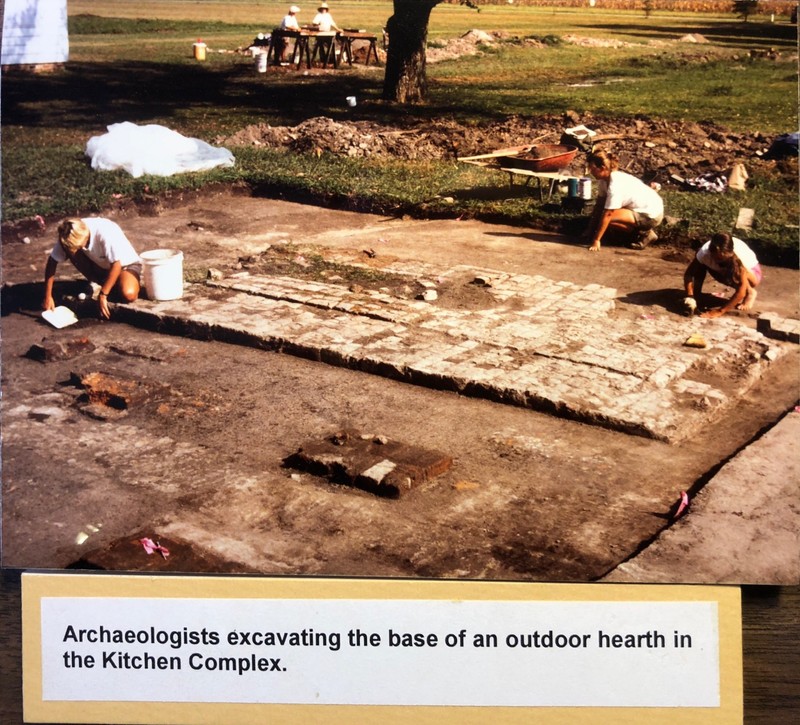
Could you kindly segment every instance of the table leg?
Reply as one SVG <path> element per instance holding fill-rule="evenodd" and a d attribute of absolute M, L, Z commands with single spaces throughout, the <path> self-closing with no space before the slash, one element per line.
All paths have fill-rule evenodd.
<path fill-rule="evenodd" d="M 369 65 L 370 55 L 374 57 L 376 65 L 379 63 L 377 54 L 376 45 L 376 40 L 370 40 L 368 49 L 365 61 L 365 65 Z"/>
<path fill-rule="evenodd" d="M 277 38 L 273 38 L 271 42 L 274 49 L 274 65 L 278 66 L 284 62 L 284 56 L 287 50 L 287 42 L 288 42 L 284 36 L 280 36 Z"/>
<path fill-rule="evenodd" d="M 320 59 L 324 68 L 327 68 L 328 64 L 332 64 L 335 69 L 337 66 L 334 39 L 330 37 L 323 40 L 320 52 Z"/>
<path fill-rule="evenodd" d="M 352 56 L 351 39 L 346 37 L 340 37 L 340 52 L 343 59 L 346 55 L 348 65 L 352 67 L 353 62 L 352 60 Z"/>

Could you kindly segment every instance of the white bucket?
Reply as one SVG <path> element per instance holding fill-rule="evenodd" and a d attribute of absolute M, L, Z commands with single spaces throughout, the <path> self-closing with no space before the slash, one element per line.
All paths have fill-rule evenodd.
<path fill-rule="evenodd" d="M 142 252 L 140 256 L 143 267 L 143 284 L 146 289 L 148 298 L 152 300 L 173 300 L 182 297 L 183 291 L 183 254 L 180 250 L 168 249 L 158 249 Z"/>
<path fill-rule="evenodd" d="M 587 177 L 581 177 L 578 181 L 578 194 L 579 198 L 586 200 L 591 200 L 592 196 L 592 185 L 591 178 Z"/>
<path fill-rule="evenodd" d="M 262 50 L 257 54 L 255 62 L 257 72 L 261 73 L 265 73 L 267 71 L 268 61 L 268 53 Z"/>

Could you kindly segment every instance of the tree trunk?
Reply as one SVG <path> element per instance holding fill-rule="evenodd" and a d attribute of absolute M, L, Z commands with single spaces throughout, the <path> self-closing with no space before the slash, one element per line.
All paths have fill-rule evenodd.
<path fill-rule="evenodd" d="M 383 94 L 383 99 L 405 104 L 424 102 L 427 92 L 426 65 L 426 49 L 428 25 L 431 11 L 441 0 L 394 0 L 394 12 L 387 22 L 386 29 L 389 37 Z"/>

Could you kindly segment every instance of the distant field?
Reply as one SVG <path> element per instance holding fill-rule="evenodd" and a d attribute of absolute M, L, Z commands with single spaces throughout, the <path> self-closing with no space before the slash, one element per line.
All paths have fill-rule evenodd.
<path fill-rule="evenodd" d="M 741 28 L 732 12 L 700 13 L 681 10 L 677 12 L 658 10 L 647 19 L 642 9 L 632 10 L 608 9 L 609 0 L 602 0 L 603 7 L 588 8 L 588 1 L 577 7 L 539 7 L 517 1 L 513 6 L 506 3 L 481 5 L 480 12 L 457 4 L 440 4 L 432 11 L 429 32 L 430 38 L 453 37 L 474 28 L 486 30 L 504 30 L 516 34 L 556 34 L 578 31 L 600 36 L 623 37 L 629 34 L 631 25 L 646 34 L 693 32 L 710 21 L 729 26 L 731 39 L 737 36 L 744 42 L 750 33 L 757 35 L 757 23 L 753 22 L 752 29 Z M 202 32 L 204 22 L 221 22 L 268 30 L 278 25 L 290 3 L 277 1 L 209 0 L 69 0 L 68 9 L 70 15 L 91 14 L 107 17 L 177 20 L 197 22 L 197 31 Z M 372 32 L 380 32 L 392 12 L 391 0 L 373 1 L 344 0 L 333 4 L 332 11 L 339 25 L 363 28 Z M 315 3 L 301 4 L 300 22 L 309 22 L 316 12 Z M 697 7 L 730 7 L 732 3 L 696 2 Z"/>

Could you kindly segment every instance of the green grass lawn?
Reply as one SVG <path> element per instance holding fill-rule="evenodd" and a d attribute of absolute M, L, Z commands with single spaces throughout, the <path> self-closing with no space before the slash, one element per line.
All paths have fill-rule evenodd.
<path fill-rule="evenodd" d="M 286 10 L 283 2 L 70 0 L 70 62 L 52 73 L 6 73 L 2 87 L 3 216 L 6 222 L 37 214 L 48 216 L 103 210 L 116 195 L 133 197 L 216 182 L 243 182 L 263 190 L 343 203 L 357 199 L 359 208 L 425 214 L 472 214 L 524 223 L 547 215 L 534 197 L 485 200 L 470 197 L 468 190 L 486 185 L 486 172 L 450 162 L 413 162 L 319 158 L 254 148 L 236 150 L 236 168 L 170 177 L 133 179 L 123 172 L 93 172 L 83 153 L 86 141 L 114 122 L 157 123 L 209 141 L 257 122 L 286 126 L 319 115 L 390 123 L 402 119 L 450 118 L 475 125 L 514 114 L 533 116 L 573 110 L 598 117 L 639 115 L 670 120 L 709 121 L 738 132 L 783 133 L 797 129 L 797 80 L 796 33 L 791 24 L 759 17 L 743 25 L 732 16 L 659 13 L 647 20 L 642 12 L 588 12 L 584 10 L 487 5 L 479 13 L 458 5 L 437 5 L 431 17 L 429 39 L 435 46 L 472 28 L 506 31 L 512 37 L 479 55 L 428 65 L 430 96 L 427 104 L 406 109 L 381 102 L 382 69 L 357 67 L 332 74 L 256 73 L 248 56 L 228 52 L 248 45 L 258 31 L 271 31 Z M 764 244 L 795 247 L 798 212 L 797 189 L 764 179 L 735 202 L 769 212 L 769 222 L 758 229 Z M 391 10 L 390 2 L 338 2 L 335 15 L 339 24 L 380 32 Z M 667 204 L 691 220 L 728 216 L 727 201 L 670 191 Z M 589 49 L 557 41 L 567 34 L 626 42 L 625 47 Z M 192 42 L 201 37 L 211 50 L 205 63 L 192 58 Z M 677 43 L 676 38 L 698 32 L 712 42 L 706 44 Z M 778 48 L 779 59 L 752 58 L 750 50 Z M 519 44 L 523 37 L 547 38 L 552 43 L 540 48 Z M 434 196 L 460 192 L 454 206 L 440 206 Z M 364 100 L 354 112 L 342 104 L 347 94 Z M 597 85 L 580 85 L 580 81 L 615 81 Z"/>

